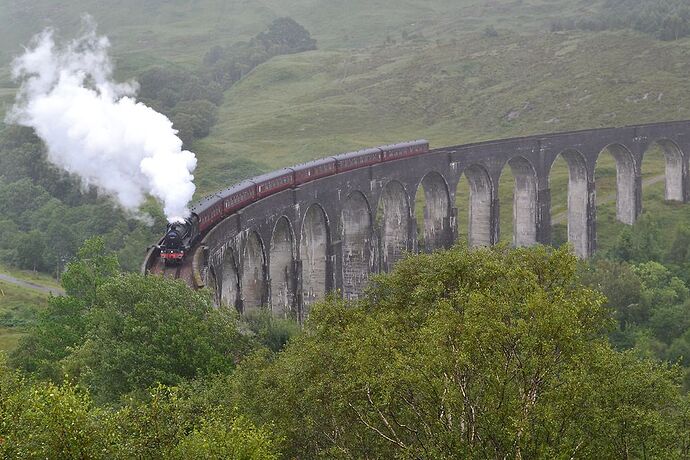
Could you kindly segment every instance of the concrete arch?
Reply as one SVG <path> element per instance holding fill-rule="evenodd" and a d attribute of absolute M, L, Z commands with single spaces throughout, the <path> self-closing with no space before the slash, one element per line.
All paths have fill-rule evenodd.
<path fill-rule="evenodd" d="M 510 168 L 514 179 L 513 202 L 513 233 L 512 240 L 515 247 L 536 245 L 537 239 L 537 176 L 535 168 L 530 161 L 521 156 L 511 157 L 507 164 Z"/>
<path fill-rule="evenodd" d="M 494 194 L 492 181 L 490 176 L 486 169 L 482 166 L 475 164 L 468 167 L 464 173 L 469 183 L 470 193 L 469 217 L 468 218 L 468 241 L 470 247 L 487 246 L 493 244 L 493 233 L 492 222 Z"/>
<path fill-rule="evenodd" d="M 341 215 L 343 290 L 343 296 L 347 299 L 355 299 L 360 296 L 368 280 L 372 262 L 371 238 L 372 234 L 372 222 L 370 206 L 366 198 L 362 193 L 357 191 L 350 194 L 344 203 Z"/>
<path fill-rule="evenodd" d="M 678 145 L 673 140 L 661 138 L 655 141 L 650 144 L 645 154 L 656 145 L 660 147 L 664 153 L 665 161 L 665 200 L 672 201 L 685 202 L 683 190 L 683 181 L 684 171 L 687 171 L 686 159 L 685 155 Z"/>
<path fill-rule="evenodd" d="M 451 206 L 449 188 L 445 178 L 438 172 L 433 171 L 426 174 L 422 179 L 417 187 L 416 194 L 419 195 L 420 188 L 423 191 L 425 200 L 423 212 L 423 237 L 424 247 L 419 249 L 428 252 L 438 249 L 450 247 L 452 245 L 453 235 L 450 218 L 451 214 Z"/>
<path fill-rule="evenodd" d="M 275 225 L 272 235 L 269 253 L 270 264 L 269 269 L 271 310 L 274 315 L 280 317 L 289 317 L 294 310 L 294 296 L 295 292 L 294 273 L 294 233 L 291 225 L 287 217 L 283 216 L 278 219 Z"/>
<path fill-rule="evenodd" d="M 608 145 L 599 152 L 598 159 L 604 151 L 609 151 L 615 160 L 616 166 L 616 215 L 618 220 L 623 223 L 630 225 L 634 224 L 640 211 L 639 201 L 640 197 L 637 193 L 639 174 L 637 174 L 634 157 L 628 148 L 621 144 L 617 143 L 613 143 Z"/>
<path fill-rule="evenodd" d="M 328 268 L 328 248 L 330 244 L 330 238 L 327 215 L 321 206 L 313 203 L 308 209 L 304 217 L 301 228 L 300 257 L 302 269 L 302 310 L 300 316 L 302 321 L 308 316 L 310 307 L 315 301 L 324 297 L 327 290 Z"/>
<path fill-rule="evenodd" d="M 403 257 L 404 252 L 409 250 L 410 207 L 408 195 L 403 185 L 397 181 L 389 181 L 384 188 L 380 200 L 378 218 L 381 239 L 381 269 L 386 272 L 391 271 L 394 264 Z"/>
<path fill-rule="evenodd" d="M 260 309 L 265 300 L 264 296 L 265 290 L 265 259 L 264 244 L 257 232 L 251 232 L 245 242 L 242 255 L 243 264 L 241 290 L 242 306 L 242 313 L 248 313 Z"/>
<path fill-rule="evenodd" d="M 228 248 L 225 253 L 223 260 L 222 271 L 222 278 L 220 286 L 220 305 L 238 309 L 240 309 L 239 300 L 240 291 L 239 284 L 239 273 L 234 253 L 232 249 Z"/>
<path fill-rule="evenodd" d="M 562 152 L 558 155 L 566 161 L 568 168 L 568 203 L 567 207 L 568 235 L 568 241 L 573 247 L 575 254 L 586 259 L 591 253 L 592 245 L 590 227 L 593 223 L 593 207 L 594 195 L 590 196 L 589 175 L 585 158 L 579 151 L 570 149 Z"/>

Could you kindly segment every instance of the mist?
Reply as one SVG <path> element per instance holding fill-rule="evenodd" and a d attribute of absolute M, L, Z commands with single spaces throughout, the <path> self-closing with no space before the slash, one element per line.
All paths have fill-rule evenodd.
<path fill-rule="evenodd" d="M 125 209 L 140 216 L 140 207 L 149 195 L 155 197 L 163 206 L 166 217 L 171 222 L 181 220 L 189 215 L 188 205 L 195 191 L 193 172 L 196 166 L 196 157 L 191 151 L 183 150 L 181 141 L 169 118 L 136 100 L 137 83 L 133 82 L 117 83 L 113 77 L 113 64 L 108 54 L 109 40 L 97 34 L 95 23 L 88 18 L 84 20 L 85 32 L 79 37 L 66 43 L 57 43 L 53 29 L 47 29 L 34 37 L 25 52 L 12 62 L 12 77 L 21 84 L 13 107 L 5 121 L 33 128 L 46 145 L 48 160 L 58 167 L 79 177 L 85 187 L 94 186 L 103 194 L 113 197 Z"/>

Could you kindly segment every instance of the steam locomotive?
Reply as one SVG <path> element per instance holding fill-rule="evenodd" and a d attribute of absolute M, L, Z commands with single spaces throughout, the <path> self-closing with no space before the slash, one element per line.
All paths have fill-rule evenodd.
<path fill-rule="evenodd" d="M 325 177 L 376 164 L 428 153 L 430 144 L 425 139 L 411 142 L 390 145 L 341 154 L 313 161 L 265 174 L 242 182 L 224 190 L 207 196 L 192 206 L 191 216 L 184 221 L 169 224 L 166 233 L 158 247 L 160 254 L 166 265 L 180 264 L 188 252 L 207 231 L 223 219 L 255 201 L 275 193 Z"/>

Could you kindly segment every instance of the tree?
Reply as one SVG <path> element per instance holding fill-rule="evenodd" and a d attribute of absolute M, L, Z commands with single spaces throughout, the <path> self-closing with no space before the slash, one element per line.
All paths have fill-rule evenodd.
<path fill-rule="evenodd" d="M 51 297 L 47 308 L 41 312 L 37 320 L 11 356 L 12 364 L 43 379 L 47 379 L 60 383 L 64 377 L 61 361 L 67 357 L 75 346 L 83 342 L 87 329 L 87 312 L 97 300 L 97 291 L 106 281 L 119 273 L 119 265 L 115 256 L 106 252 L 103 238 L 97 237 L 85 242 L 79 251 L 75 260 L 69 263 L 61 281 L 67 295 L 63 297 Z"/>
<path fill-rule="evenodd" d="M 20 234 L 16 241 L 15 256 L 15 263 L 18 267 L 35 271 L 44 268 L 44 258 L 45 242 L 43 234 L 37 230 L 33 230 L 27 233 Z"/>
<path fill-rule="evenodd" d="M 269 26 L 267 30 L 257 35 L 255 39 L 258 42 L 272 55 L 295 53 L 316 49 L 316 40 L 312 39 L 308 31 L 293 19 L 289 17 L 282 17 L 274 20 Z"/>
<path fill-rule="evenodd" d="M 197 123 L 193 116 L 185 113 L 178 113 L 172 118 L 173 126 L 177 131 L 177 136 L 183 141 L 184 145 L 188 145 L 195 140 L 195 130 Z"/>
<path fill-rule="evenodd" d="M 110 427 L 107 420 L 100 411 L 94 408 L 87 394 L 69 385 L 57 386 L 51 383 L 32 383 L 17 372 L 9 369 L 0 355 L 0 458 L 28 459 L 39 458 L 48 459 L 111 458 L 106 452 L 115 435 L 115 430 Z"/>
<path fill-rule="evenodd" d="M 661 264 L 656 262 L 648 262 L 636 265 L 633 269 L 640 279 L 642 283 L 641 300 L 647 311 L 651 313 L 655 309 L 671 306 L 683 302 L 690 297 L 690 291 L 679 278 L 672 276 L 670 270 Z"/>
<path fill-rule="evenodd" d="M 228 425 L 227 421 L 214 419 L 206 421 L 178 444 L 172 452 L 172 458 L 184 460 L 193 459 L 206 459 L 210 458 L 219 459 L 252 460 L 278 460 L 280 456 L 267 430 L 257 428 L 244 418 L 238 417 Z"/>
<path fill-rule="evenodd" d="M 576 277 L 577 260 L 565 250 L 496 248 L 473 251 L 458 247 L 448 252 L 419 256 L 400 262 L 392 274 L 376 277 L 366 297 L 355 305 L 333 298 L 314 308 L 303 335 L 289 343 L 287 349 L 273 358 L 260 356 L 245 363 L 235 378 L 241 407 L 246 407 L 259 423 L 274 421 L 277 431 L 286 435 L 287 457 L 376 458 L 599 458 L 655 456 L 671 457 L 680 453 L 682 438 L 682 403 L 677 369 L 616 352 L 608 344 L 604 335 L 611 323 L 601 295 L 582 286 Z"/>
<path fill-rule="evenodd" d="M 606 304 L 616 315 L 621 327 L 625 328 L 626 324 L 638 322 L 638 311 L 642 288 L 642 282 L 632 266 L 625 262 L 612 261 L 605 259 L 599 259 L 585 267 L 580 274 L 583 284 L 590 286 L 604 294 L 607 300 Z"/>
<path fill-rule="evenodd" d="M 11 357 L 15 365 L 40 377 L 59 382 L 66 376 L 88 388 L 98 402 L 112 402 L 126 394 L 140 395 L 147 389 L 159 383 L 172 385 L 203 375 L 229 372 L 253 346 L 252 341 L 238 331 L 236 312 L 215 309 L 208 292 L 196 292 L 182 282 L 153 276 L 120 273 L 116 257 L 105 250 L 103 238 L 92 238 L 80 249 L 77 259 L 69 264 L 61 281 L 67 296 L 51 298 L 49 304 Z"/>
<path fill-rule="evenodd" d="M 9 217 L 16 221 L 22 221 L 21 217 L 27 213 L 40 208 L 43 203 L 49 199 L 49 196 L 43 188 L 32 183 L 31 180 L 24 178 L 11 183 L 6 183 L 0 182 L 0 213 L 5 217 Z M 31 230 L 24 221 L 22 228 L 25 230 Z"/>
<path fill-rule="evenodd" d="M 86 240 L 78 252 L 75 260 L 69 263 L 61 281 L 63 287 L 69 296 L 83 301 L 88 306 L 93 305 L 97 300 L 98 289 L 107 281 L 119 273 L 119 262 L 114 254 L 106 250 L 104 238 L 99 236 Z"/>
<path fill-rule="evenodd" d="M 205 387 L 201 384 L 193 389 L 158 386 L 150 391 L 145 401 L 128 400 L 121 408 L 95 406 L 88 392 L 68 383 L 57 384 L 32 381 L 16 371 L 9 369 L 0 354 L 0 457 L 22 459 L 125 459 L 140 458 L 163 459 L 176 458 L 270 460 L 279 458 L 278 439 L 265 427 L 257 427 L 244 417 L 235 415 L 233 409 L 223 410 L 205 404 Z"/>
<path fill-rule="evenodd" d="M 239 333 L 236 323 L 237 319 L 234 311 L 214 308 L 208 292 L 195 292 L 182 282 L 158 277 L 127 274 L 112 278 L 98 290 L 98 299 L 87 315 L 85 340 L 63 362 L 64 368 L 91 391 L 97 401 L 114 401 L 126 394 L 139 393 L 159 383 L 170 385 L 178 384 L 184 380 L 215 373 L 228 373 L 251 348 L 251 341 Z"/>
<path fill-rule="evenodd" d="M 679 225 L 677 226 L 673 241 L 668 251 L 666 258 L 669 262 L 680 264 L 685 264 L 690 262 L 690 228 L 684 225 Z"/>

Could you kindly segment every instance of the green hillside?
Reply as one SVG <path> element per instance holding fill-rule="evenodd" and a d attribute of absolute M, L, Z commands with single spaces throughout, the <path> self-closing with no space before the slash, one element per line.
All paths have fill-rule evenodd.
<path fill-rule="evenodd" d="M 424 137 L 436 146 L 502 137 L 594 127 L 690 118 L 689 84 L 686 77 L 690 69 L 690 38 L 665 43 L 649 35 L 628 30 L 594 32 L 573 30 L 550 33 L 550 23 L 565 18 L 583 18 L 597 15 L 603 2 L 551 0 L 496 1 L 464 0 L 337 2 L 322 0 L 297 0 L 287 3 L 276 0 L 203 0 L 196 2 L 152 2 L 79 0 L 70 2 L 0 0 L 0 97 L 10 102 L 14 89 L 8 79 L 8 61 L 42 26 L 53 25 L 67 37 L 77 31 L 82 13 L 90 13 L 111 40 L 119 76 L 135 77 L 152 66 L 168 66 L 199 71 L 204 54 L 214 45 L 228 45 L 251 38 L 276 17 L 289 15 L 307 28 L 319 44 L 316 51 L 271 58 L 227 91 L 210 135 L 190 145 L 200 158 L 196 176 L 200 195 L 259 172 L 350 149 Z M 568 170 L 559 163 L 552 173 L 553 215 L 564 212 Z M 507 171 L 501 183 L 503 237 L 510 235 L 511 176 Z M 598 173 L 600 198 L 613 192 L 613 161 L 604 155 Z M 610 199 L 601 201 L 600 240 L 611 241 L 620 229 L 617 225 L 604 223 L 614 208 Z M 663 161 L 659 155 L 645 164 L 645 174 L 651 178 L 663 173 Z M 466 190 L 461 187 L 458 200 L 461 221 L 465 211 Z"/>
<path fill-rule="evenodd" d="M 355 302 L 330 297 L 312 308 L 304 325 L 263 311 L 238 315 L 234 308 L 215 308 L 210 290 L 194 291 L 179 280 L 136 274 L 148 246 L 163 234 L 166 218 L 152 197 L 136 217 L 45 161 L 45 147 L 31 130 L 0 123 L 0 408 L 0 458 L 158 458 L 486 458 L 674 458 L 687 457 L 690 378 L 690 205 L 664 201 L 664 154 L 656 147 L 645 155 L 642 171 L 644 213 L 633 227 L 616 222 L 616 166 L 611 154 L 603 151 L 596 168 L 597 256 L 581 262 L 565 249 L 496 247 L 470 251 L 459 245 L 448 251 L 405 258 Z M 690 118 L 690 5 L 677 0 L 0 0 L 0 115 L 11 106 L 17 88 L 10 78 L 10 63 L 34 35 L 50 25 L 64 38 L 76 37 L 88 12 L 111 41 L 117 79 L 138 79 L 141 101 L 170 117 L 186 147 L 198 154 L 197 197 L 268 170 L 363 147 L 426 137 L 434 147 L 522 135 Z M 550 171 L 554 245 L 567 241 L 567 164 L 558 158 Z M 507 167 L 499 181 L 501 241 L 511 242 L 514 177 Z M 469 184 L 463 177 L 455 194 L 460 237 L 467 235 Z M 58 271 L 69 294 L 52 299 Z M 424 196 L 419 193 L 416 210 L 421 228 Z"/>
<path fill-rule="evenodd" d="M 469 30 L 478 30 L 489 23 L 526 31 L 542 30 L 545 22 L 560 17 L 592 12 L 600 2 L 578 0 L 570 2 L 547 0 L 508 1 L 504 0 L 431 0 L 423 2 L 412 0 L 354 0 L 346 2 L 327 0 L 294 0 L 288 3 L 278 0 L 221 0 L 175 1 L 151 0 L 144 2 L 129 0 L 110 2 L 95 0 L 52 1 L 48 0 L 1 0 L 0 5 L 0 48 L 5 56 L 15 51 L 42 27 L 53 26 L 70 34 L 79 29 L 81 14 L 91 14 L 111 38 L 119 54 L 142 54 L 187 63 L 198 57 L 198 51 L 228 40 L 247 39 L 276 17 L 291 16 L 307 27 L 318 39 L 323 48 L 361 48 L 380 42 L 388 36 L 398 37 L 402 28 L 412 34 L 421 33 L 426 36 L 459 35 Z"/>
<path fill-rule="evenodd" d="M 372 47 L 362 50 L 320 51 L 276 58 L 261 66 L 227 93 L 217 123 L 210 136 L 196 146 L 201 153 L 206 147 L 225 148 L 227 155 L 248 156 L 271 167 L 283 165 L 288 160 L 303 160 L 331 152 L 402 139 L 426 137 L 436 146 L 451 145 L 463 142 L 525 134 L 686 118 L 690 117 L 690 85 L 686 79 L 690 66 L 690 40 L 669 43 L 631 32 L 584 33 L 580 32 L 522 35 L 505 31 L 495 38 L 469 33 L 466 42 L 438 41 Z M 202 166 L 212 167 L 213 157 Z"/>

